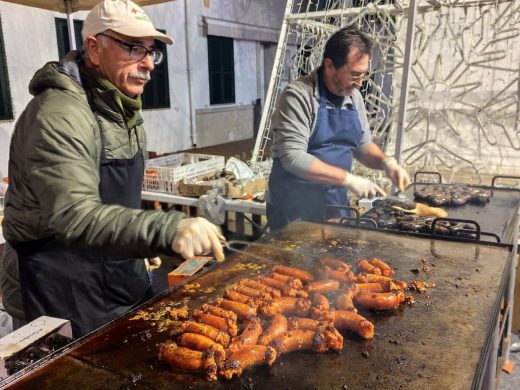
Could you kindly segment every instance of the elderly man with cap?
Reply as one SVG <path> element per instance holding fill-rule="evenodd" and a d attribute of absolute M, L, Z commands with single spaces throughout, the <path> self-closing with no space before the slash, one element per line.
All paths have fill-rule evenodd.
<path fill-rule="evenodd" d="M 221 235 L 217 227 L 202 218 L 185 219 L 182 213 L 140 210 L 146 136 L 140 114 L 141 104 L 140 96 L 155 66 L 161 62 L 163 54 L 154 47 L 154 39 L 171 44 L 171 38 L 155 29 L 149 18 L 139 6 L 128 0 L 103 0 L 87 15 L 83 28 L 84 53 L 70 52 L 58 63 L 52 62 L 37 71 L 30 83 L 29 90 L 34 96 L 18 120 L 11 141 L 9 167 L 10 186 L 7 193 L 3 229 L 7 244 L 0 273 L 4 304 L 16 323 L 20 324 L 44 315 L 70 319 L 76 337 L 87 333 L 122 314 L 151 297 L 151 287 L 143 258 L 176 252 L 187 258 L 210 251 L 218 258 L 222 257 Z"/>

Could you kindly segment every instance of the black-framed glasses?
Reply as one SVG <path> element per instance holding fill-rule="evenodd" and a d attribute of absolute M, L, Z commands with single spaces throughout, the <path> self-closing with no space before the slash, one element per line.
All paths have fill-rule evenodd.
<path fill-rule="evenodd" d="M 365 73 L 359 73 L 350 71 L 346 66 L 345 64 L 343 67 L 343 68 L 351 77 L 353 82 L 365 81 L 366 80 L 370 78 L 371 72 L 372 71 L 369 71 Z"/>
<path fill-rule="evenodd" d="M 155 49 L 148 49 L 144 46 L 137 44 L 133 44 L 125 42 L 108 34 L 100 33 L 96 35 L 101 35 L 109 38 L 116 42 L 127 49 L 128 49 L 129 56 L 132 60 L 136 61 L 140 61 L 144 59 L 146 55 L 150 55 L 154 65 L 158 65 L 162 62 L 164 55 L 160 50 Z"/>

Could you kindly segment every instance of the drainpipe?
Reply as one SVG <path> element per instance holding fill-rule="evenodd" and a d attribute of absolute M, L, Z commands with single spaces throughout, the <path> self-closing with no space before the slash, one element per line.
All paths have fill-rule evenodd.
<path fill-rule="evenodd" d="M 75 33 L 74 24 L 72 13 L 71 1 L 69 0 L 65 0 L 66 9 L 67 21 L 67 25 L 69 36 L 70 51 L 71 50 L 76 50 L 77 46 L 76 45 Z"/>
<path fill-rule="evenodd" d="M 184 0 L 185 32 L 186 61 L 187 66 L 186 71 L 188 85 L 189 107 L 190 129 L 190 136 L 192 147 L 196 147 L 197 142 L 194 115 L 194 108 L 193 95 L 191 75 L 190 71 L 191 67 L 191 63 L 189 31 L 189 25 L 188 21 L 190 20 L 188 17 L 188 0 Z"/>

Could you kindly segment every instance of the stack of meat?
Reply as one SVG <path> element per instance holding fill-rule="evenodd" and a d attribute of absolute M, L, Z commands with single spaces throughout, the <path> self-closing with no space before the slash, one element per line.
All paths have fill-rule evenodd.
<path fill-rule="evenodd" d="M 244 279 L 225 291 L 224 297 L 217 299 L 214 305 L 205 304 L 191 313 L 192 319 L 183 323 L 182 332 L 177 341 L 160 344 L 159 359 L 167 362 L 172 368 L 190 371 L 202 371 L 207 379 L 213 380 L 220 376 L 230 380 L 235 374 L 240 376 L 244 369 L 261 364 L 271 365 L 279 355 L 300 350 L 311 350 L 321 353 L 331 350 L 341 351 L 343 347 L 343 336 L 339 331 L 353 332 L 366 339 L 374 338 L 374 325 L 358 313 L 356 307 L 371 310 L 385 310 L 397 308 L 405 299 L 403 291 L 407 288 L 406 283 L 392 279 L 395 271 L 379 258 L 357 260 L 357 275 L 353 273 L 349 265 L 340 259 L 323 258 L 314 275 L 306 270 L 279 265 L 273 266 L 270 274 L 253 279 Z"/>

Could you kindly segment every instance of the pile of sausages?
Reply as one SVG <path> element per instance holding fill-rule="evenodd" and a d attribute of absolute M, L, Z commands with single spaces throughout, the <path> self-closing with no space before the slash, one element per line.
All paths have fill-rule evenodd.
<path fill-rule="evenodd" d="M 161 343 L 158 357 L 175 369 L 203 372 L 207 380 L 215 380 L 219 376 L 230 380 L 235 375 L 240 376 L 245 369 L 260 364 L 272 365 L 279 355 L 300 350 L 311 350 L 321 353 L 331 350 L 341 351 L 343 347 L 343 336 L 339 331 L 353 332 L 366 339 L 374 338 L 374 325 L 357 312 L 357 307 L 369 310 L 385 310 L 397 308 L 405 299 L 404 291 L 407 287 L 406 283 L 392 278 L 394 270 L 379 258 L 357 260 L 357 275 L 352 271 L 350 266 L 340 259 L 323 258 L 315 275 L 302 269 L 278 265 L 273 266 L 269 274 L 255 279 L 244 279 L 225 291 L 224 296 L 216 300 L 214 304 L 205 304 L 191 313 L 191 319 L 182 324 L 182 333 L 175 342 Z"/>

